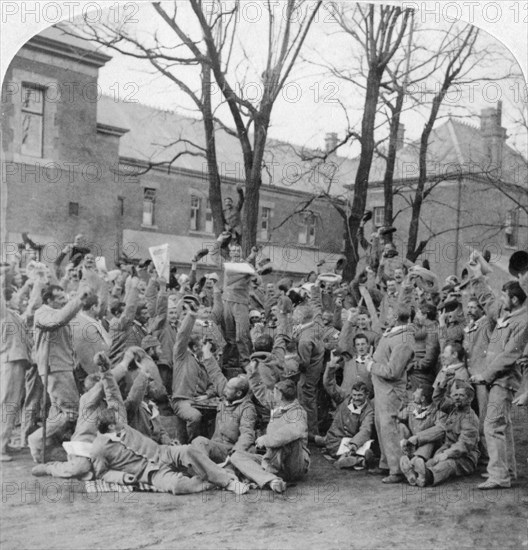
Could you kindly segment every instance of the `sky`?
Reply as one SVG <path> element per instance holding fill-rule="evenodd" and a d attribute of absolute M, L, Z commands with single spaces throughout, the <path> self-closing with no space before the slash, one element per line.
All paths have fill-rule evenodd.
<path fill-rule="evenodd" d="M 311 29 L 302 54 L 303 60 L 297 64 L 274 108 L 269 137 L 311 147 L 323 147 L 325 132 L 336 132 L 342 136 L 348 124 L 342 105 L 344 105 L 352 126 L 360 120 L 363 97 L 357 90 L 313 63 L 331 62 L 338 66 L 349 67 L 352 55 L 359 55 L 348 36 L 342 36 L 331 21 L 331 4 L 325 3 Z M 85 13 L 93 21 L 125 22 L 139 40 L 150 40 L 155 31 L 162 43 L 174 44 L 173 35 L 147 2 L 4 2 L 0 3 L 2 27 L 0 69 L 4 72 L 10 59 L 23 42 L 43 28 L 64 18 L 73 19 L 80 13 Z M 416 16 L 423 25 L 431 29 L 431 39 L 434 43 L 435 29 L 445 28 L 454 17 L 486 29 L 490 34 L 483 33 L 481 44 L 500 50 L 502 40 L 515 54 L 509 53 L 508 48 L 503 48 L 503 59 L 511 59 L 497 64 L 496 59 L 485 60 L 475 70 L 492 79 L 509 64 L 516 72 L 524 71 L 525 82 L 528 52 L 528 2 L 449 2 L 396 2 L 404 7 L 417 8 Z M 196 116 L 189 110 L 192 106 L 187 97 L 164 77 L 155 72 L 149 64 L 128 58 L 115 52 L 109 52 L 114 58 L 100 70 L 99 81 L 102 92 L 125 101 L 135 101 Z M 494 106 L 499 98 L 504 102 L 503 123 L 512 135 L 509 140 L 522 150 L 526 148 L 526 134 L 516 132 L 513 121 L 522 107 L 527 89 L 523 83 L 509 80 L 501 83 L 483 81 L 472 86 L 465 84 L 453 91 L 446 101 L 444 112 L 460 116 L 477 115 L 482 108 Z M 239 24 L 239 40 L 234 46 L 234 59 L 241 59 L 244 52 L 249 60 L 238 65 L 238 71 L 230 76 L 235 85 L 242 86 L 247 94 L 258 94 L 259 88 L 252 83 L 258 82 L 265 57 L 266 23 L 261 2 L 248 0 L 243 2 Z M 416 139 L 424 122 L 423 113 L 411 108 L 403 116 L 407 139 Z M 179 14 L 187 33 L 193 34 L 193 20 L 184 0 L 178 2 Z M 280 22 L 284 3 L 279 0 L 275 2 L 274 13 Z M 415 88 L 416 95 L 434 87 L 433 81 Z M 188 71 L 180 73 L 195 87 L 199 81 Z M 358 150 L 358 144 L 353 142 L 343 153 L 354 156 Z M 308 11 L 315 2 L 307 0 L 304 5 Z M 469 121 L 478 124 L 478 118 L 474 116 Z M 230 125 L 229 113 L 223 118 Z"/>

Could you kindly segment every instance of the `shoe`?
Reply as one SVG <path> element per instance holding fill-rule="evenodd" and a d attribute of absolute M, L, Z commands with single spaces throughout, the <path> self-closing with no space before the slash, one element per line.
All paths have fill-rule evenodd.
<path fill-rule="evenodd" d="M 324 437 L 317 435 L 315 436 L 314 437 L 314 442 L 316 446 L 321 447 L 325 447 L 326 443 L 326 441 Z"/>
<path fill-rule="evenodd" d="M 361 459 L 359 457 L 353 456 L 342 456 L 337 460 L 336 465 L 338 468 L 343 469 L 353 468 L 359 464 Z"/>
<path fill-rule="evenodd" d="M 404 476 L 405 476 L 407 480 L 411 486 L 415 486 L 417 483 L 417 477 L 416 473 L 413 468 L 411 461 L 408 457 L 404 455 L 400 460 L 400 467 Z"/>
<path fill-rule="evenodd" d="M 401 483 L 405 477 L 401 474 L 390 474 L 389 476 L 385 477 L 382 479 L 382 483 L 387 484 L 392 484 Z"/>
<path fill-rule="evenodd" d="M 416 456 L 410 462 L 414 471 L 417 475 L 416 484 L 420 487 L 426 487 L 426 476 L 427 470 L 424 459 L 422 457 Z"/>
<path fill-rule="evenodd" d="M 35 466 L 34 466 L 31 471 L 32 475 L 38 477 L 45 476 L 49 475 L 47 470 L 47 466 L 44 464 L 39 464 Z"/>
<path fill-rule="evenodd" d="M 270 489 L 275 493 L 281 494 L 285 492 L 287 487 L 287 486 L 286 482 L 279 478 L 276 478 L 270 482 Z"/>
<path fill-rule="evenodd" d="M 365 468 L 370 471 L 376 467 L 376 458 L 373 451 L 371 449 L 367 449 L 365 452 L 364 458 L 365 464 Z"/>
<path fill-rule="evenodd" d="M 237 495 L 241 495 L 246 493 L 250 490 L 249 489 L 248 485 L 239 481 L 232 480 L 229 483 L 225 488 L 226 490 L 234 493 Z"/>
<path fill-rule="evenodd" d="M 13 460 L 13 457 L 8 454 L 3 453 L 1 454 L 0 455 L 0 462 L 9 462 Z"/>
<path fill-rule="evenodd" d="M 389 473 L 389 471 L 390 470 L 377 467 L 369 470 L 368 471 L 369 474 L 374 475 L 380 475 L 387 476 Z"/>
<path fill-rule="evenodd" d="M 480 490 L 489 490 L 507 488 L 511 488 L 511 484 L 504 485 L 500 484 L 489 479 L 488 480 L 478 485 L 477 488 Z"/>

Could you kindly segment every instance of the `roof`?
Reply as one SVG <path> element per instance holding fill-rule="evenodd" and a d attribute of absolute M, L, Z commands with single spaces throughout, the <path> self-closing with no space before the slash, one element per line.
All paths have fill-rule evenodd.
<path fill-rule="evenodd" d="M 453 175 L 459 172 L 477 175 L 488 168 L 490 160 L 487 142 L 481 133 L 479 128 L 470 123 L 462 122 L 450 117 L 445 122 L 435 127 L 431 134 L 427 158 L 428 176 L 432 177 L 440 175 Z M 502 181 L 512 183 L 522 184 L 528 180 L 528 163 L 521 155 L 505 143 L 503 149 Z M 397 154 L 394 176 L 395 181 L 404 180 L 413 180 L 418 177 L 419 149 L 420 144 L 417 140 L 402 148 Z M 376 157 L 373 162 L 370 174 L 371 185 L 380 185 L 383 181 L 385 169 L 385 160 L 380 157 Z M 360 159 L 355 159 L 356 167 Z"/>
<path fill-rule="evenodd" d="M 205 159 L 191 142 L 202 147 L 205 141 L 203 124 L 200 119 L 138 103 L 119 101 L 103 95 L 98 102 L 98 123 L 129 130 L 120 140 L 120 157 L 137 161 L 157 163 L 168 162 L 185 151 L 196 153 L 179 156 L 172 166 L 200 173 L 204 171 Z M 327 186 L 326 176 L 332 173 L 334 178 L 330 193 L 336 196 L 347 194 L 354 181 L 360 158 L 352 159 L 333 154 L 323 164 L 321 151 L 305 149 L 299 145 L 268 139 L 264 159 L 263 184 L 291 190 L 316 193 Z M 428 152 L 428 171 L 430 176 L 471 172 L 476 175 L 489 165 L 489 154 L 486 142 L 478 127 L 450 118 L 433 129 Z M 243 158 L 237 138 L 218 128 L 216 138 L 217 156 L 222 177 L 244 180 Z M 418 175 L 419 141 L 414 141 L 398 151 L 394 176 L 395 181 L 414 180 Z M 527 161 L 520 154 L 504 143 L 502 182 L 521 183 L 528 179 Z M 384 178 L 385 160 L 377 155 L 373 160 L 370 176 L 370 186 L 380 185 Z"/>
<path fill-rule="evenodd" d="M 183 139 L 202 147 L 205 141 L 203 123 L 200 119 L 182 115 L 174 111 L 162 110 L 145 104 L 119 101 L 107 96 L 102 96 L 98 102 L 97 122 L 101 124 L 130 130 L 120 140 L 119 154 L 121 158 L 154 163 L 167 162 L 183 151 L 198 153 L 198 149 L 190 144 L 179 141 Z M 314 169 L 318 161 L 302 161 L 302 154 L 313 157 L 321 155 L 321 151 L 305 150 L 300 146 L 268 139 L 264 160 L 263 183 L 295 191 L 317 192 L 323 183 L 323 176 L 326 168 Z M 239 140 L 218 128 L 216 137 L 217 157 L 221 174 L 227 178 L 244 179 L 243 161 Z M 346 193 L 345 185 L 350 183 L 354 167 L 353 160 L 333 154 L 331 158 L 338 173 L 332 188 L 334 194 Z M 203 173 L 206 160 L 203 156 L 184 154 L 176 159 L 172 167 Z"/>

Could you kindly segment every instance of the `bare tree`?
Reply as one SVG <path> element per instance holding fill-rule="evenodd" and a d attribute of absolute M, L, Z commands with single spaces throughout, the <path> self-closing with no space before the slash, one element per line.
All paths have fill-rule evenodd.
<path fill-rule="evenodd" d="M 125 25 L 100 22 L 90 23 L 87 19 L 72 32 L 131 57 L 147 61 L 161 74 L 167 78 L 190 98 L 200 113 L 204 125 L 205 143 L 193 143 L 182 136 L 171 143 L 186 146 L 171 159 L 161 163 L 169 168 L 181 156 L 187 154 L 203 156 L 207 161 L 209 184 L 209 196 L 216 235 L 222 230 L 224 223 L 222 209 L 221 183 L 216 144 L 217 131 L 221 130 L 238 139 L 240 145 L 245 173 L 246 198 L 242 222 L 243 246 L 246 252 L 256 243 L 256 239 L 263 160 L 273 107 L 290 75 L 322 0 L 307 8 L 297 0 L 288 0 L 277 14 L 276 3 L 269 0 L 264 3 L 267 22 L 267 49 L 265 63 L 259 73 L 261 93 L 257 99 L 252 100 L 244 96 L 244 87 L 239 80 L 240 66 L 251 66 L 243 40 L 251 40 L 251 33 L 241 34 L 240 0 L 226 2 L 215 0 L 206 4 L 199 0 L 189 0 L 188 6 L 193 16 L 193 28 L 190 32 L 189 18 L 181 15 L 181 4 L 175 0 L 170 11 L 166 3 L 156 2 L 151 5 L 154 12 L 173 33 L 171 43 L 162 44 L 156 32 L 151 36 L 138 38 Z M 190 67 L 199 70 L 199 88 L 192 84 L 195 77 L 187 80 L 182 76 Z M 215 105 L 212 96 L 213 85 L 219 89 L 224 100 Z M 218 114 L 225 106 L 229 111 L 232 125 Z M 235 65 L 233 58 L 240 49 L 243 58 Z"/>
<path fill-rule="evenodd" d="M 342 198 L 331 193 L 329 189 L 322 191 L 343 219 L 345 230 L 345 251 L 346 262 L 344 276 L 351 279 L 354 275 L 360 258 L 358 246 L 358 231 L 366 206 L 369 177 L 376 146 L 375 133 L 377 127 L 376 118 L 383 79 L 389 64 L 400 47 L 406 32 L 411 12 L 398 7 L 378 5 L 352 5 L 332 3 L 332 15 L 340 30 L 351 38 L 351 51 L 358 49 L 366 64 L 365 75 L 358 74 L 357 70 L 325 65 L 334 76 L 351 84 L 363 92 L 363 106 L 360 131 L 349 127 L 344 139 L 331 151 L 319 156 L 320 163 L 324 163 L 330 154 L 353 137 L 357 139 L 361 147 L 358 166 L 352 190 L 352 200 L 343 202 Z"/>

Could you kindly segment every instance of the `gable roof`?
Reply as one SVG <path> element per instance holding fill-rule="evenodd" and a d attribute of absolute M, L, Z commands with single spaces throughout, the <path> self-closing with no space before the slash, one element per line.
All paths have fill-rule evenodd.
<path fill-rule="evenodd" d="M 197 156 L 201 152 L 192 143 L 202 147 L 205 141 L 203 123 L 200 119 L 138 103 L 119 101 L 107 96 L 102 96 L 98 102 L 97 122 L 101 124 L 130 130 L 121 137 L 119 153 L 121 158 L 154 163 L 167 162 L 186 150 L 195 154 L 183 154 L 174 161 L 173 167 L 202 173 L 205 169 L 205 156 Z M 337 196 L 347 193 L 345 185 L 349 184 L 355 173 L 354 160 L 333 154 L 331 158 L 333 164 L 326 163 L 324 168 L 318 160 L 303 160 L 303 155 L 316 158 L 321 157 L 321 151 L 306 149 L 300 146 L 268 138 L 264 159 L 263 180 L 264 185 L 281 187 L 289 190 L 312 193 L 317 192 L 324 183 L 323 178 L 331 171 L 336 173 L 332 187 L 332 193 Z M 233 178 L 239 180 L 244 180 L 243 160 L 239 140 L 218 127 L 216 143 L 220 173 L 227 179 Z M 184 143 L 179 140 L 185 140 L 190 143 Z"/>
<path fill-rule="evenodd" d="M 97 123 L 130 130 L 120 138 L 120 157 L 133 161 L 158 163 L 167 162 L 174 158 L 173 167 L 202 173 L 206 170 L 205 158 L 192 143 L 202 148 L 205 140 L 203 124 L 200 119 L 134 102 L 117 101 L 109 96 L 102 96 L 98 103 Z M 332 175 L 334 180 L 330 188 L 332 196 L 342 196 L 347 194 L 353 185 L 359 162 L 359 157 L 352 159 L 333 154 L 324 162 L 320 160 L 322 155 L 321 150 L 310 150 L 294 144 L 268 139 L 262 176 L 264 184 L 301 192 L 316 193 L 328 186 L 325 176 Z M 448 174 L 455 176 L 459 171 L 477 175 L 488 166 L 490 157 L 487 143 L 477 126 L 450 118 L 432 130 L 428 154 L 428 172 L 431 177 Z M 244 180 L 243 160 L 239 143 L 237 138 L 218 128 L 216 142 L 219 167 L 222 176 L 226 179 Z M 415 141 L 398 150 L 394 177 L 395 181 L 413 181 L 418 175 L 419 141 Z M 523 185 L 528 179 L 527 161 L 520 154 L 504 143 L 502 180 Z M 385 160 L 377 155 L 373 160 L 370 176 L 370 185 L 374 187 L 382 184 L 385 170 Z M 193 154 L 183 154 L 186 150 Z"/>
<path fill-rule="evenodd" d="M 462 122 L 450 117 L 445 122 L 435 127 L 431 134 L 427 157 L 428 177 L 451 175 L 454 178 L 458 173 L 478 175 L 489 168 L 490 154 L 487 142 L 479 128 L 470 123 Z M 503 151 L 503 162 L 501 176 L 501 180 L 510 183 L 525 185 L 528 180 L 528 161 L 521 155 L 504 142 Z M 419 151 L 420 141 L 416 140 L 402 148 L 397 154 L 394 177 L 395 181 L 413 180 L 417 178 L 419 169 Z M 382 184 L 385 171 L 385 159 L 375 156 L 370 173 L 370 185 L 375 186 Z"/>

